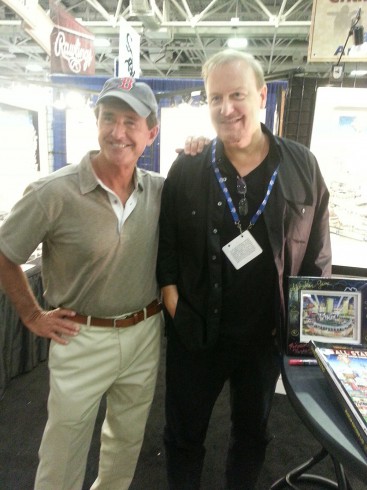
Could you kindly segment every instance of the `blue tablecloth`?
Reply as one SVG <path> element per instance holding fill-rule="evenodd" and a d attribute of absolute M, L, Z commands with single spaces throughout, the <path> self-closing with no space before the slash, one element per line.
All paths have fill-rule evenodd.
<path fill-rule="evenodd" d="M 31 370 L 40 362 L 47 359 L 49 340 L 44 338 L 40 338 L 25 328 L 6 295 L 0 289 L 0 398 L 2 397 L 7 385 L 12 378 L 18 375 Z M 42 307 L 45 307 L 45 302 L 43 298 L 43 291 L 41 275 L 41 260 L 37 259 L 30 264 L 33 266 L 26 271 L 31 287 L 35 295 Z"/>

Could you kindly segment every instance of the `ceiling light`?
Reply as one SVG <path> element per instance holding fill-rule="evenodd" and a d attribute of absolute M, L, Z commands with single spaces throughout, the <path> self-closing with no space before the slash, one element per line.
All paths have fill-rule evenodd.
<path fill-rule="evenodd" d="M 232 17 L 230 20 L 231 24 L 238 25 L 240 20 L 239 17 Z"/>
<path fill-rule="evenodd" d="M 352 70 L 350 74 L 350 76 L 360 77 L 363 76 L 367 75 L 367 70 Z"/>
<path fill-rule="evenodd" d="M 232 37 L 234 38 L 230 38 L 227 40 L 227 44 L 229 48 L 240 49 L 246 48 L 248 45 L 248 41 L 246 38 L 236 37 Z"/>

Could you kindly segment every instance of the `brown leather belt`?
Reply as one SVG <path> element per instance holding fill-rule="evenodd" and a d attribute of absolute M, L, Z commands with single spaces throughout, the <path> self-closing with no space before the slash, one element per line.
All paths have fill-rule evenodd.
<path fill-rule="evenodd" d="M 130 314 L 125 317 L 121 318 L 102 318 L 90 317 L 82 315 L 77 314 L 72 317 L 67 318 L 75 322 L 92 326 L 103 327 L 126 328 L 135 325 L 140 322 L 158 313 L 162 310 L 162 304 L 158 300 L 154 300 L 145 308 L 141 310 L 134 313 Z"/>

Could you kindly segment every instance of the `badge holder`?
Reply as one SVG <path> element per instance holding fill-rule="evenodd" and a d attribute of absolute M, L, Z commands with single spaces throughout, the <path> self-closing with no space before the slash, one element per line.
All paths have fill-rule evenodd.
<path fill-rule="evenodd" d="M 256 257 L 262 253 L 262 249 L 248 230 L 246 230 L 222 248 L 223 251 L 234 267 L 238 270 Z"/>

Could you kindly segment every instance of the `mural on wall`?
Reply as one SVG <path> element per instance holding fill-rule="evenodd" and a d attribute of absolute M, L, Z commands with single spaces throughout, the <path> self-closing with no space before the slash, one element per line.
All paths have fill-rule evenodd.
<path fill-rule="evenodd" d="M 318 159 L 322 172 L 330 192 L 330 224 L 332 240 L 333 264 L 352 267 L 367 268 L 367 168 L 366 164 L 367 144 L 367 89 L 361 88 L 320 87 L 317 91 L 316 103 L 310 148 Z"/>

